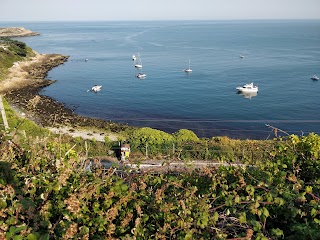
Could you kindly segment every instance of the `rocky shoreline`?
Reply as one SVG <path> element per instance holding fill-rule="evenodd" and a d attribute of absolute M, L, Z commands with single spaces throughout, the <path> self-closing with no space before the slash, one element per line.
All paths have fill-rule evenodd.
<path fill-rule="evenodd" d="M 31 30 L 26 29 L 23 27 L 10 27 L 8 28 L 0 28 L 0 37 L 22 37 L 33 36 L 40 35 L 39 33 L 31 31 Z"/>
<path fill-rule="evenodd" d="M 23 111 L 27 117 L 31 119 L 41 126 L 46 127 L 55 127 L 68 126 L 72 128 L 83 127 L 94 127 L 108 130 L 112 132 L 119 132 L 131 127 L 125 125 L 114 123 L 100 119 L 96 119 L 77 115 L 72 110 L 67 108 L 61 103 L 49 97 L 40 95 L 40 90 L 56 81 L 46 79 L 47 73 L 53 68 L 62 64 L 68 60 L 68 56 L 65 56 L 57 54 L 36 54 L 36 56 L 31 59 L 19 63 L 10 68 L 8 76 L 4 82 L 0 82 L 0 94 L 3 94 L 10 104 Z"/>

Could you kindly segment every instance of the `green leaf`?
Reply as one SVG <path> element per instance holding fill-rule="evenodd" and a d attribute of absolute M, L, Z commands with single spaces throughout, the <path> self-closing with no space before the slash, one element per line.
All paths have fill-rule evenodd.
<path fill-rule="evenodd" d="M 242 212 L 239 217 L 239 220 L 241 224 L 243 224 L 247 222 L 246 217 L 246 213 L 244 212 Z"/>
<path fill-rule="evenodd" d="M 143 222 L 147 222 L 149 220 L 149 216 L 146 214 L 144 214 L 142 220 L 143 218 Z"/>
<path fill-rule="evenodd" d="M 237 195 L 234 200 L 235 203 L 239 203 L 240 202 L 240 198 L 239 195 Z"/>
<path fill-rule="evenodd" d="M 0 199 L 0 208 L 6 208 L 7 207 L 7 203 L 5 199 Z"/>
<path fill-rule="evenodd" d="M 4 178 L 0 178 L 0 184 L 5 185 L 7 184 L 5 179 Z"/>
<path fill-rule="evenodd" d="M 128 186 L 126 184 L 122 184 L 121 187 L 122 192 L 123 191 L 127 191 L 128 190 Z"/>
<path fill-rule="evenodd" d="M 274 199 L 274 202 L 280 206 L 284 205 L 285 201 L 281 198 L 278 198 L 278 197 Z"/>
<path fill-rule="evenodd" d="M 306 193 L 312 193 L 312 186 L 307 186 L 306 189 Z"/>
<path fill-rule="evenodd" d="M 263 210 L 263 214 L 265 217 L 269 217 L 269 213 L 268 209 L 264 207 Z"/>
<path fill-rule="evenodd" d="M 313 217 L 317 215 L 317 211 L 314 207 L 311 211 L 311 216 Z"/>
<path fill-rule="evenodd" d="M 38 233 L 30 233 L 27 237 L 28 240 L 36 240 L 40 237 Z"/>
<path fill-rule="evenodd" d="M 13 238 L 13 240 L 22 240 L 23 239 L 22 236 L 18 235 L 15 235 Z"/>
<path fill-rule="evenodd" d="M 9 233 L 11 234 L 11 237 L 15 232 L 16 227 L 15 226 L 11 226 L 9 229 Z"/>
<path fill-rule="evenodd" d="M 219 215 L 218 212 L 214 212 L 213 218 L 216 223 L 219 219 Z"/>
<path fill-rule="evenodd" d="M 21 232 L 21 231 L 26 229 L 28 227 L 24 225 L 22 226 L 20 226 L 15 229 L 15 233 L 17 233 Z"/>
<path fill-rule="evenodd" d="M 192 231 L 189 231 L 185 236 L 185 240 L 192 240 L 193 239 L 193 235 Z"/>
<path fill-rule="evenodd" d="M 275 229 L 271 229 L 271 233 L 273 236 L 280 237 L 284 237 L 283 231 L 281 229 L 277 228 Z"/>
<path fill-rule="evenodd" d="M 253 220 L 252 222 L 251 220 L 252 227 L 253 225 L 253 230 L 257 232 L 259 232 L 260 231 L 262 227 L 260 223 L 260 222 Z"/>

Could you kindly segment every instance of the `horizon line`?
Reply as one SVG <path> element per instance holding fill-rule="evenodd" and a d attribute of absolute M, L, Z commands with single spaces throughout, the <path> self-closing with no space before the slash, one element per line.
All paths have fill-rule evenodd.
<path fill-rule="evenodd" d="M 114 20 L 108 19 L 92 19 L 88 20 L 82 19 L 70 20 L 72 19 L 52 20 L 1 20 L 0 18 L 0 22 L 130 22 L 148 22 L 155 21 L 153 22 L 170 21 L 178 21 L 176 22 L 183 21 L 315 21 L 320 20 L 320 16 L 319 18 L 251 18 L 219 19 L 130 19 L 118 19 Z"/>

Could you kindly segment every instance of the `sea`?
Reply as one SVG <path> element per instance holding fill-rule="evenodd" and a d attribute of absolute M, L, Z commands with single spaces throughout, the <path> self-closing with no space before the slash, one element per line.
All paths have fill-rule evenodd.
<path fill-rule="evenodd" d="M 320 81 L 311 80 L 312 75 L 320 76 L 320 20 L 232 20 L 228 21 L 120 21 L 78 22 L 0 22 L 0 27 L 21 26 L 41 34 L 39 36 L 18 38 L 39 53 L 57 53 L 71 56 L 66 63 L 55 68 L 48 73 L 48 78 L 58 80 L 54 84 L 42 90 L 40 94 L 48 96 L 60 102 L 80 115 L 114 121 L 134 126 L 149 127 L 172 133 L 182 129 L 190 129 L 200 137 L 226 136 L 236 139 L 270 139 L 275 137 L 275 128 L 278 135 L 295 134 L 301 136 L 314 132 L 320 135 Z M 259 87 L 259 93 L 251 95 L 237 94 L 236 87 L 252 82 Z M 139 70 L 134 67 L 135 63 L 132 59 L 132 55 L 141 57 L 143 68 Z M 88 91 L 94 85 L 102 85 L 102 90 L 96 93 Z M 140 72 L 147 74 L 146 78 L 140 79 L 135 76 Z M 192 73 L 187 73 L 182 70 L 189 68 L 189 59 Z"/>

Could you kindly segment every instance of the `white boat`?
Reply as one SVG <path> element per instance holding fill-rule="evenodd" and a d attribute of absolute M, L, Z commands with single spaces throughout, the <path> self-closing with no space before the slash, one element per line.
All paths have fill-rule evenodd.
<path fill-rule="evenodd" d="M 135 68 L 141 69 L 142 67 L 142 62 L 139 52 L 138 54 L 138 58 L 136 58 L 137 63 L 135 64 Z"/>
<path fill-rule="evenodd" d="M 245 84 L 245 85 L 241 87 L 242 86 L 239 86 L 235 89 L 238 90 L 239 92 L 250 93 L 254 93 L 258 92 L 258 86 L 256 86 L 252 83 L 248 83 L 250 84 Z"/>
<path fill-rule="evenodd" d="M 142 79 L 146 78 L 147 75 L 142 73 L 139 73 L 135 76 L 138 78 Z"/>
<path fill-rule="evenodd" d="M 240 55 L 240 58 L 244 58 L 244 55 Z"/>
<path fill-rule="evenodd" d="M 136 56 L 134 55 L 132 55 L 132 60 L 135 61 L 136 60 Z"/>
<path fill-rule="evenodd" d="M 90 91 L 97 92 L 101 90 L 102 86 L 100 85 L 94 85 L 91 89 Z"/>
<path fill-rule="evenodd" d="M 189 65 L 188 69 L 183 70 L 188 73 L 192 72 L 192 70 L 190 66 L 190 58 L 189 61 Z"/>
<path fill-rule="evenodd" d="M 310 78 L 313 80 L 319 80 L 319 77 L 315 75 L 314 75 Z"/>

